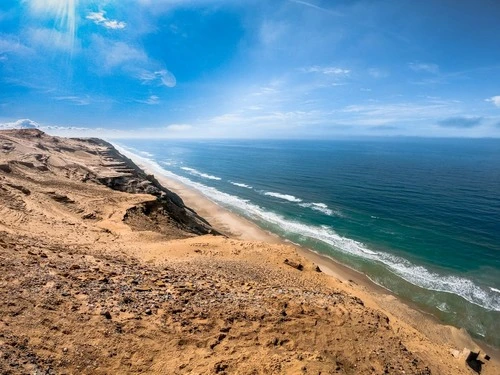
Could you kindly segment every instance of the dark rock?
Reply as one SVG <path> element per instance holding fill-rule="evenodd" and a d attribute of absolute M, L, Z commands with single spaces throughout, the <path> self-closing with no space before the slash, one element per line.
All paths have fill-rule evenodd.
<path fill-rule="evenodd" d="M 69 204 L 74 204 L 75 202 L 75 201 L 64 195 L 59 194 L 55 192 L 51 192 L 46 194 L 52 198 L 52 199 L 60 203 Z"/>
<path fill-rule="evenodd" d="M 11 173 L 12 171 L 12 170 L 8 164 L 0 164 L 0 171 L 2 171 L 6 173 Z"/>
<path fill-rule="evenodd" d="M 301 271 L 305 268 L 304 267 L 301 263 L 299 263 L 285 259 L 284 262 L 285 264 L 298 270 Z"/>
<path fill-rule="evenodd" d="M 229 366 L 229 365 L 223 362 L 218 362 L 214 367 L 215 374 L 216 373 L 220 373 L 225 372 L 225 371 Z"/>
<path fill-rule="evenodd" d="M 10 184 L 6 184 L 9 186 L 20 191 L 24 194 L 26 195 L 30 195 L 31 193 L 31 191 L 25 187 L 20 185 Z M 1 170 L 1 165 L 0 168 Z"/>
<path fill-rule="evenodd" d="M 466 359 L 466 362 L 469 367 L 473 370 L 478 373 L 481 373 L 484 362 L 478 359 L 479 355 L 479 352 L 475 352 L 471 351 Z"/>

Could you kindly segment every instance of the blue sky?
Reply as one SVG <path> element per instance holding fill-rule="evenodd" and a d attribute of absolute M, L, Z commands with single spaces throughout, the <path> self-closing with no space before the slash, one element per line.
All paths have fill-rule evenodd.
<path fill-rule="evenodd" d="M 331 138 L 351 136 L 375 136 L 500 137 L 500 0 L 367 0 L 363 1 L 277 0 L 29 0 L 23 1 L 1 0 L 0 8 L 0 128 L 36 126 L 55 134 L 111 137 L 292 138 Z"/>

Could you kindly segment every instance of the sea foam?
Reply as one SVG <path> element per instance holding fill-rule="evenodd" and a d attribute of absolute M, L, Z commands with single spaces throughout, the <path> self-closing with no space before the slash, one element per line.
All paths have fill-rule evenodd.
<path fill-rule="evenodd" d="M 321 212 L 329 216 L 341 216 L 341 214 L 339 211 L 335 211 L 329 208 L 326 204 L 322 203 L 300 203 L 299 206 L 306 208 L 310 208 L 313 210 Z"/>
<path fill-rule="evenodd" d="M 302 202 L 302 199 L 296 197 L 292 195 L 284 194 L 273 192 L 264 192 L 264 195 L 269 196 L 271 196 L 279 199 L 286 200 L 292 202 L 299 203 L 297 202 Z"/>
<path fill-rule="evenodd" d="M 115 146 L 119 151 L 133 159 L 146 163 L 156 172 L 166 177 L 175 179 L 199 191 L 208 198 L 251 218 L 263 221 L 276 226 L 286 233 L 302 236 L 325 243 L 342 252 L 365 259 L 384 264 L 392 273 L 417 286 L 430 290 L 455 294 L 474 304 L 489 310 L 500 311 L 500 297 L 494 289 L 492 293 L 478 286 L 468 279 L 461 277 L 449 275 L 443 275 L 430 271 L 424 267 L 412 264 L 409 260 L 388 253 L 370 250 L 361 242 L 341 236 L 328 226 L 314 226 L 287 219 L 276 213 L 266 210 L 247 200 L 220 191 L 216 189 L 191 180 L 185 177 L 177 175 L 163 168 L 155 161 L 133 153 L 119 146 Z"/>
<path fill-rule="evenodd" d="M 193 175 L 208 179 L 213 180 L 221 180 L 221 178 L 216 176 L 211 175 L 200 172 L 197 170 L 193 168 L 187 167 L 182 167 L 180 168 L 188 172 Z"/>
<path fill-rule="evenodd" d="M 247 185 L 247 184 L 236 182 L 230 181 L 231 184 L 239 187 L 250 189 L 252 189 L 252 186 Z"/>

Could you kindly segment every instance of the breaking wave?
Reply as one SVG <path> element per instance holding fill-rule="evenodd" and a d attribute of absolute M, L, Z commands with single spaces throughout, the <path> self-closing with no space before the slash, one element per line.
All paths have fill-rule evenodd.
<path fill-rule="evenodd" d="M 292 195 L 284 194 L 273 192 L 264 192 L 264 195 L 269 196 L 275 197 L 276 198 L 298 203 L 298 202 L 302 202 L 302 199 L 296 197 Z"/>
<path fill-rule="evenodd" d="M 208 179 L 213 180 L 221 180 L 221 178 L 216 176 L 211 175 L 200 172 L 197 170 L 193 168 L 187 167 L 181 167 L 181 169 L 186 171 L 193 175 Z"/>
<path fill-rule="evenodd" d="M 231 184 L 239 187 L 250 189 L 254 188 L 253 187 L 243 183 L 241 183 L 230 181 Z"/>

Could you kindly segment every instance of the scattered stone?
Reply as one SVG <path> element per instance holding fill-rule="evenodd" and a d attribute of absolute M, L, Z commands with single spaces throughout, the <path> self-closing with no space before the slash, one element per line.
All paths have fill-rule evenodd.
<path fill-rule="evenodd" d="M 124 296 L 126 297 L 123 297 L 121 302 L 124 304 L 128 304 L 133 302 L 133 299 L 128 296 Z"/>
<path fill-rule="evenodd" d="M 140 286 L 135 288 L 135 291 L 142 292 L 147 292 L 152 290 L 152 288 L 150 287 L 144 286 Z"/>

